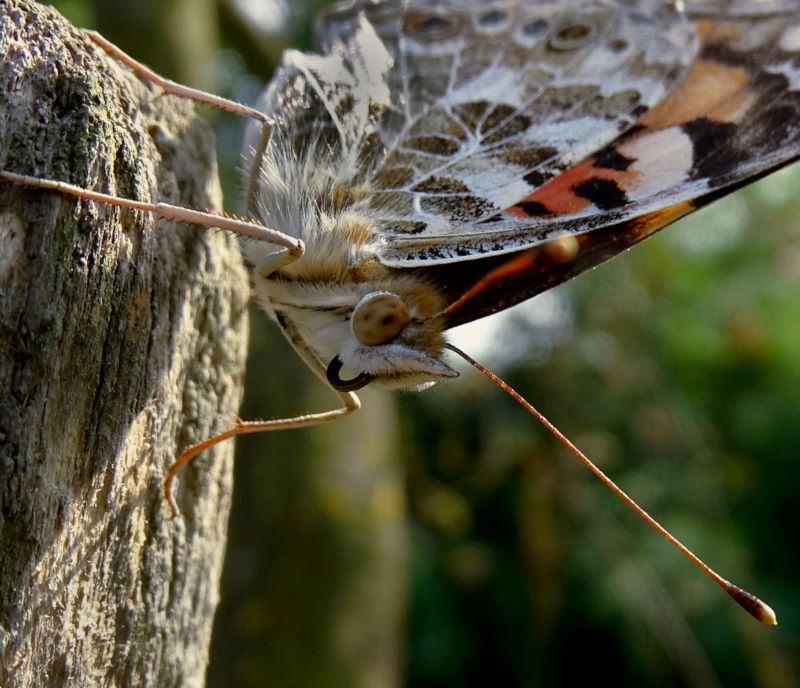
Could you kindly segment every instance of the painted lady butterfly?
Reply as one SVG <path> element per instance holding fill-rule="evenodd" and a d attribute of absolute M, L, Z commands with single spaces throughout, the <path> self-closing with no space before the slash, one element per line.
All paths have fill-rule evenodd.
<path fill-rule="evenodd" d="M 343 394 L 346 409 L 354 405 L 349 392 L 368 383 L 408 388 L 456 376 L 442 359 L 443 331 L 518 303 L 622 251 L 685 214 L 798 157 L 800 134 L 796 121 L 800 88 L 800 12 L 789 2 L 670 2 L 642 0 L 635 3 L 598 0 L 583 2 L 380 2 L 343 3 L 319 21 L 323 56 L 290 52 L 258 106 L 274 120 L 267 150 L 247 162 L 251 183 L 249 211 L 267 226 L 304 240 L 304 260 L 290 263 L 260 243 L 246 242 L 261 302 L 305 360 Z M 246 150 L 256 150 L 257 125 L 250 127 Z M 341 380 L 341 365 L 357 373 L 355 380 Z"/>
<path fill-rule="evenodd" d="M 466 2 L 462 0 L 355 0 L 338 4 L 318 22 L 319 55 L 290 51 L 257 107 L 268 119 L 248 126 L 244 158 L 249 191 L 247 212 L 260 223 L 244 243 L 260 302 L 307 365 L 330 384 L 343 404 L 338 410 L 277 421 L 244 422 L 184 453 L 176 468 L 212 444 L 241 433 L 316 424 L 348 414 L 360 406 L 354 391 L 370 383 L 392 388 L 420 388 L 458 375 L 445 360 L 445 330 L 512 306 L 603 262 L 694 210 L 796 159 L 800 152 L 800 11 L 795 0 L 565 0 Z M 775 621 L 767 607 L 728 589 L 763 622 Z"/>
<path fill-rule="evenodd" d="M 352 391 L 370 383 L 407 388 L 454 377 L 456 372 L 443 360 L 444 331 L 522 301 L 613 256 L 683 216 L 746 183 L 797 158 L 800 148 L 800 12 L 794 2 L 690 2 L 577 0 L 573 2 L 357 2 L 340 5 L 323 18 L 318 26 L 323 55 L 289 54 L 258 107 L 273 118 L 272 136 L 263 157 L 247 163 L 255 187 L 249 210 L 266 225 L 306 241 L 305 258 L 286 266 L 284 257 L 250 241 L 247 247 L 261 301 L 302 357 L 341 394 L 343 414 L 357 407 Z M 246 150 L 256 150 L 257 127 L 252 126 Z M 343 379 L 342 366 L 355 373 Z"/>

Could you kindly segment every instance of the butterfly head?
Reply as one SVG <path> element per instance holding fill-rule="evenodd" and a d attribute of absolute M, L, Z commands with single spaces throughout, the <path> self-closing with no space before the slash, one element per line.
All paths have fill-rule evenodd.
<path fill-rule="evenodd" d="M 262 301 L 298 352 L 316 368 L 325 368 L 327 381 L 338 391 L 353 391 L 369 384 L 395 389 L 422 389 L 442 380 L 457 377 L 458 373 L 443 360 L 445 343 L 442 320 L 434 317 L 443 305 L 434 288 L 411 277 L 397 276 L 341 282 L 290 280 L 281 272 L 255 281 Z"/>
<path fill-rule="evenodd" d="M 385 387 L 400 388 L 424 388 L 439 380 L 458 376 L 457 372 L 441 360 L 444 343 L 440 326 L 435 319 L 423 317 L 398 294 L 390 291 L 382 290 L 367 293 L 360 298 L 349 317 L 350 335 L 341 350 L 329 363 L 326 371 L 328 382 L 339 391 L 352 391 L 373 382 Z M 344 367 L 357 372 L 354 377 L 344 379 L 341 372 Z"/>

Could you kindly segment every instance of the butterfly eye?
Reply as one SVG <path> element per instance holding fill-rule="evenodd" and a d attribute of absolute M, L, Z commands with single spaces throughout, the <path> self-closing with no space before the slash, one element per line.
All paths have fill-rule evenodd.
<path fill-rule="evenodd" d="M 363 344 L 374 346 L 388 343 L 398 336 L 410 319 L 408 310 L 404 302 L 398 295 L 388 292 L 373 292 L 364 296 L 355 307 L 351 321 L 351 328 L 357 339 Z"/>

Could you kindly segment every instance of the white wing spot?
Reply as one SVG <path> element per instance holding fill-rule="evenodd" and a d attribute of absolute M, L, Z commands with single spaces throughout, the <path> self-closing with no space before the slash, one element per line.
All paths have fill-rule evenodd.
<path fill-rule="evenodd" d="M 693 145 L 689 136 L 677 126 L 641 136 L 619 147 L 620 154 L 635 161 L 630 169 L 638 175 L 635 187 L 625 190 L 629 201 L 643 200 L 668 188 L 679 185 L 685 181 L 693 165 Z"/>

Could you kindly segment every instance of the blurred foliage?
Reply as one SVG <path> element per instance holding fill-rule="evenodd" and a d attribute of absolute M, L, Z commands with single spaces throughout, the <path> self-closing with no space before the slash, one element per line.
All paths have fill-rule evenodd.
<path fill-rule="evenodd" d="M 492 335 L 484 360 L 536 405 L 645 507 L 720 572 L 772 604 L 782 625 L 761 629 L 712 584 L 638 520 L 511 401 L 478 375 L 466 370 L 461 380 L 420 395 L 400 395 L 400 439 L 378 427 L 406 476 L 407 517 L 400 508 L 365 511 L 401 521 L 398 532 L 409 541 L 407 594 L 388 573 L 372 576 L 371 585 L 385 584 L 401 606 L 409 595 L 406 629 L 396 624 L 368 642 L 392 644 L 405 633 L 405 667 L 396 682 L 411 686 L 545 686 L 592 681 L 598 673 L 617 686 L 765 686 L 779 688 L 800 685 L 800 532 L 798 515 L 800 439 L 800 170 L 793 167 L 666 230 L 656 238 L 527 305 Z M 345 449 L 373 422 L 355 417 L 335 441 L 321 429 L 242 439 L 240 446 L 230 544 L 208 685 L 359 685 L 335 666 L 326 674 L 310 671 L 321 645 L 338 637 L 331 628 L 360 622 L 329 616 L 342 567 L 356 567 L 352 539 L 382 537 L 362 523 L 345 533 L 318 516 L 334 503 L 308 475 L 328 476 L 322 459 L 337 441 Z M 258 35 L 229 3 L 221 8 L 221 47 L 214 52 L 219 93 L 253 102 L 284 46 L 309 47 L 310 18 L 320 2 L 292 1 L 283 33 Z M 256 312 L 244 417 L 272 416 L 325 407 L 331 400 Z M 231 199 L 241 123 L 218 118 L 222 166 Z M 73 0 L 77 17 L 92 17 L 83 4 Z M 348 458 L 354 463 L 368 459 L 369 451 Z"/>
<path fill-rule="evenodd" d="M 496 354 L 501 374 L 547 415 L 642 504 L 725 576 L 755 591 L 775 607 L 782 625 L 773 630 L 759 628 L 700 574 L 625 509 L 544 432 L 474 375 L 433 394 L 403 398 L 403 435 L 409 443 L 410 488 L 416 540 L 410 641 L 412 685 L 477 685 L 495 676 L 502 685 L 559 685 L 584 679 L 599 669 L 617 685 L 658 686 L 685 685 L 797 686 L 800 609 L 794 581 L 800 564 L 796 504 L 800 483 L 794 468 L 800 448 L 800 232 L 796 223 L 799 170 L 790 169 L 690 219 L 557 291 L 569 319 L 568 333 L 542 337 L 522 320 L 508 322 L 511 340 L 531 341 L 537 362 Z M 447 518 L 448 504 L 458 504 L 459 518 Z"/>

